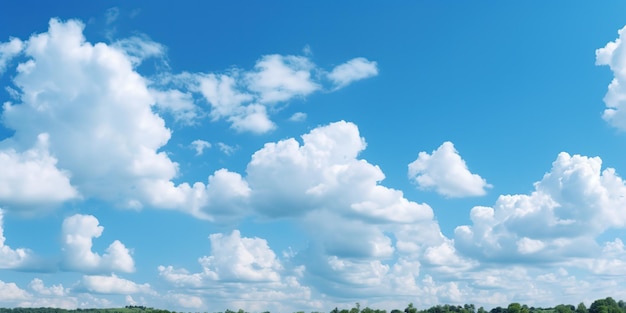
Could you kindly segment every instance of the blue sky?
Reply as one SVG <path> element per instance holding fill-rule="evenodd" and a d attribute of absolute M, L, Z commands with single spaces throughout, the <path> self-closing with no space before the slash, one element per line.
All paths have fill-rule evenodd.
<path fill-rule="evenodd" d="M 519 301 L 534 306 L 586 302 L 609 296 L 625 300 L 626 181 L 621 178 L 626 169 L 626 100 L 626 48 L 620 39 L 626 22 L 626 4 L 619 1 L 481 2 L 405 2 L 387 6 L 374 2 L 178 2 L 67 1 L 61 4 L 25 1 L 0 3 L 0 207 L 0 306 L 110 307 L 137 304 L 182 311 L 219 311 L 242 308 L 252 312 L 326 311 L 355 304 L 390 310 L 413 302 L 419 309 L 442 303 L 472 303 L 489 308 Z"/>

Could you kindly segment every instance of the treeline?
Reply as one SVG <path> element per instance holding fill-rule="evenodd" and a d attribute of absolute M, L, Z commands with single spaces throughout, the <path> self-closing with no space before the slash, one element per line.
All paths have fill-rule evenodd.
<path fill-rule="evenodd" d="M 606 297 L 608 298 L 595 300 L 588 308 L 581 302 L 576 306 L 569 304 L 561 304 L 554 307 L 545 308 L 537 307 L 531 307 L 517 303 L 512 303 L 505 307 L 496 307 L 488 311 L 482 307 L 476 308 L 474 304 L 454 305 L 438 305 L 422 310 L 418 310 L 411 302 L 404 310 L 398 309 L 393 309 L 388 313 L 626 313 L 626 302 L 622 301 L 616 301 L 610 297 Z M 0 313 L 177 313 L 177 312 L 152 308 L 143 306 L 127 306 L 123 308 L 91 309 L 79 309 L 71 310 L 55 308 L 0 308 Z M 354 307 L 339 309 L 337 306 L 328 313 L 387 313 L 386 309 L 373 309 L 368 307 L 362 308 L 357 301 Z M 222 312 L 213 312 L 216 313 L 249 313 L 241 309 L 234 311 L 228 309 Z M 303 311 L 293 312 L 296 313 L 306 313 Z M 193 312 L 178 312 L 179 313 L 195 313 Z M 262 313 L 270 313 L 272 312 L 266 311 Z M 310 312 L 313 313 L 324 313 L 322 312 Z M 201 313 L 209 313 L 205 311 Z"/>

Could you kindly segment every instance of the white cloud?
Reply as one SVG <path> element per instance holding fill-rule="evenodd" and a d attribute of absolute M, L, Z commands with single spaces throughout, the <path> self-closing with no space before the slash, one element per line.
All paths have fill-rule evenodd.
<path fill-rule="evenodd" d="M 135 71 L 133 67 L 145 58 L 163 53 L 163 47 L 144 38 L 133 38 L 110 45 L 104 43 L 90 44 L 83 36 L 83 24 L 74 20 L 63 22 L 52 18 L 48 32 L 34 35 L 24 43 L 24 53 L 28 60 L 19 65 L 13 82 L 19 90 L 20 103 L 5 103 L 2 122 L 9 128 L 15 130 L 15 135 L 2 143 L 10 148 L 2 150 L 4 159 L 18 165 L 28 161 L 26 169 L 41 170 L 50 181 L 35 182 L 21 194 L 13 191 L 4 198 L 39 200 L 37 208 L 76 197 L 79 191 L 82 197 L 109 201 L 121 207 L 137 208 L 148 207 L 180 210 L 201 218 L 212 219 L 210 203 L 224 202 L 224 198 L 208 199 L 207 194 L 214 188 L 226 188 L 217 186 L 212 187 L 199 182 L 175 184 L 171 181 L 178 175 L 178 164 L 172 161 L 162 149 L 170 139 L 171 133 L 160 116 L 153 112 L 153 106 L 172 110 L 175 117 L 182 113 L 182 119 L 194 118 L 189 94 L 169 89 L 160 91 L 148 86 L 150 82 Z M 14 147 L 26 147 L 39 140 L 39 147 L 23 155 L 10 149 Z M 255 111 L 250 113 L 252 125 L 259 122 Z M 26 175 L 14 182 L 29 182 Z M 242 185 L 234 181 L 236 190 Z M 33 162 L 25 158 L 34 155 Z M 11 186 L 21 186 L 10 180 Z M 67 182 L 71 176 L 71 185 Z"/>
<path fill-rule="evenodd" d="M 0 43 L 0 76 L 4 73 L 10 61 L 23 50 L 23 43 L 20 39 L 16 38 L 11 38 L 9 42 Z"/>
<path fill-rule="evenodd" d="M 608 65 L 613 73 L 614 77 L 608 87 L 608 90 L 604 98 L 605 103 L 607 108 L 604 110 L 603 117 L 610 125 L 622 130 L 626 130 L 626 74 L 624 60 L 626 52 L 622 38 L 626 31 L 626 26 L 618 31 L 618 38 L 614 41 L 607 43 L 605 47 L 596 50 L 596 65 Z"/>
<path fill-rule="evenodd" d="M 128 58 L 134 66 L 138 66 L 146 59 L 154 57 L 160 57 L 164 55 L 166 51 L 165 46 L 153 41 L 145 35 L 141 36 L 135 36 L 118 40 L 112 44 L 114 47 L 126 54 Z"/>
<path fill-rule="evenodd" d="M 311 73 L 314 70 L 315 66 L 308 58 L 299 56 L 284 56 L 275 54 L 262 57 L 255 65 L 255 71 L 250 72 L 245 75 L 246 82 L 250 90 L 259 94 L 259 101 L 263 103 L 274 103 L 288 100 L 294 97 L 303 97 L 321 88 L 320 86 L 312 80 Z"/>
<path fill-rule="evenodd" d="M 20 288 L 14 283 L 7 283 L 0 280 L 0 301 L 7 302 L 12 302 L 16 301 L 23 300 L 30 298 L 32 296 L 28 292 Z"/>
<path fill-rule="evenodd" d="M 302 112 L 296 112 L 288 119 L 290 120 L 288 121 L 299 122 L 306 120 L 307 116 L 307 114 Z"/>
<path fill-rule="evenodd" d="M 167 280 L 176 284 L 183 285 L 189 284 L 196 287 L 204 285 L 208 285 L 209 281 L 244 282 L 264 282 L 279 281 L 282 267 L 275 254 L 269 247 L 266 240 L 259 238 L 243 238 L 238 230 L 234 230 L 229 236 L 219 233 L 210 235 L 211 247 L 211 255 L 200 258 L 199 262 L 203 268 L 202 273 L 190 274 L 184 269 L 175 269 L 170 266 L 166 267 L 160 265 L 159 270 L 161 276 Z"/>
<path fill-rule="evenodd" d="M 196 151 L 196 156 L 198 156 L 202 155 L 205 149 L 211 148 L 211 144 L 209 142 L 202 140 L 201 140 L 197 139 L 199 140 L 194 140 L 191 144 L 191 145 Z"/>
<path fill-rule="evenodd" d="M 451 142 L 444 142 L 441 146 L 430 154 L 426 152 L 420 152 L 417 159 L 408 165 L 409 178 L 415 180 L 419 187 L 426 190 L 433 189 L 438 193 L 450 197 L 456 197 L 479 196 L 486 194 L 485 189 L 493 187 L 478 175 L 470 172 L 465 162 L 458 153 Z"/>
<path fill-rule="evenodd" d="M 106 253 L 102 256 L 92 251 L 92 239 L 100 237 L 104 229 L 94 216 L 76 214 L 64 220 L 62 228 L 63 268 L 69 270 L 90 273 L 100 273 L 116 271 L 127 272 L 134 272 L 135 268 L 134 261 L 129 251 L 120 241 L 116 240 L 106 249 Z"/>
<path fill-rule="evenodd" d="M 266 133 L 276 128 L 276 126 L 269 118 L 265 106 L 257 104 L 253 104 L 245 107 L 240 114 L 234 115 L 227 119 L 232 123 L 232 128 L 240 132 L 250 132 L 259 134 Z"/>
<path fill-rule="evenodd" d="M 87 275 L 83 276 L 79 285 L 79 289 L 84 289 L 90 292 L 101 294 L 153 294 L 154 292 L 149 284 L 138 284 L 132 281 L 118 277 L 114 273 L 110 276 L 92 275 L 94 276 Z"/>
<path fill-rule="evenodd" d="M 353 82 L 378 75 L 377 63 L 361 57 L 347 61 L 346 63 L 337 66 L 328 74 L 328 78 L 334 83 L 336 89 L 342 88 Z"/>
<path fill-rule="evenodd" d="M 238 146 L 234 146 L 228 145 L 222 142 L 218 142 L 218 148 L 225 154 L 229 156 L 233 154 L 239 148 Z"/>
<path fill-rule="evenodd" d="M 601 251 L 594 239 L 610 228 L 622 228 L 626 226 L 626 214 L 623 209 L 626 205 L 626 184 L 611 167 L 601 171 L 602 160 L 597 157 L 593 158 L 577 155 L 571 156 L 566 153 L 560 153 L 552 165 L 551 171 L 545 174 L 542 180 L 535 184 L 535 191 L 527 195 L 501 195 L 493 207 L 474 207 L 471 212 L 472 226 L 459 226 L 455 231 L 455 241 L 458 249 L 469 255 L 482 259 L 506 261 L 522 261 L 530 258 L 536 261 L 549 262 L 574 257 L 592 258 Z"/>
<path fill-rule="evenodd" d="M 368 220 L 405 223 L 432 218 L 432 210 L 428 205 L 412 202 L 403 197 L 403 192 L 379 185 L 385 176 L 378 167 L 356 157 L 366 147 L 365 141 L 360 137 L 357 125 L 342 121 L 317 128 L 302 136 L 302 145 L 292 138 L 273 143 L 268 143 L 260 150 L 255 152 L 247 168 L 247 181 L 252 190 L 251 201 L 260 213 L 270 216 L 296 216 L 304 214 L 314 209 L 322 209 L 336 212 L 342 215 Z"/>
<path fill-rule="evenodd" d="M 32 258 L 32 252 L 26 249 L 22 248 L 13 249 L 9 246 L 5 244 L 6 238 L 4 237 L 3 218 L 3 212 L 0 208 L 0 269 L 15 269 L 23 267 L 25 265 L 27 265 Z"/>
<path fill-rule="evenodd" d="M 70 184 L 70 174 L 66 171 L 60 170 L 56 167 L 57 159 L 49 154 L 49 136 L 45 133 L 37 136 L 37 141 L 34 147 L 21 153 L 11 148 L 0 151 L 0 165 L 3 169 L 0 173 L 0 204 L 9 210 L 22 211 L 22 212 L 55 205 L 79 196 L 77 190 Z"/>
<path fill-rule="evenodd" d="M 184 92 L 174 89 L 163 91 L 155 89 L 149 89 L 156 102 L 156 106 L 163 111 L 171 113 L 176 121 L 184 124 L 191 125 L 195 124 L 201 115 L 200 115 L 198 107 L 194 103 L 193 95 L 188 92 Z"/>
<path fill-rule="evenodd" d="M 49 287 L 46 287 L 41 279 L 35 278 L 29 283 L 29 287 L 35 292 L 39 295 L 44 296 L 52 296 L 63 297 L 67 295 L 69 291 L 68 289 L 64 288 L 61 284 L 57 285 L 53 285 Z"/>

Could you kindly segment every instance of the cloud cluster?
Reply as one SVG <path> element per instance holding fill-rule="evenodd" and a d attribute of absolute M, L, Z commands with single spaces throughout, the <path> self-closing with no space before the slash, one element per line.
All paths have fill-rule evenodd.
<path fill-rule="evenodd" d="M 116 240 L 107 248 L 105 254 L 101 255 L 92 251 L 92 240 L 101 236 L 104 229 L 99 223 L 96 217 L 89 215 L 76 214 L 65 219 L 62 226 L 62 246 L 64 257 L 62 266 L 64 270 L 77 271 L 88 273 L 127 272 L 133 272 L 135 269 L 134 261 L 128 249 L 120 241 Z"/>
<path fill-rule="evenodd" d="M 604 110 L 603 117 L 610 125 L 622 130 L 626 130 L 626 101 L 624 96 L 626 93 L 626 75 L 624 69 L 626 65 L 624 62 L 624 56 L 626 56 L 626 49 L 623 42 L 622 37 L 626 32 L 626 26 L 618 31 L 618 38 L 614 41 L 607 43 L 605 47 L 596 50 L 596 65 L 608 65 L 613 73 L 614 77 L 609 86 L 606 94 L 604 100 L 607 108 Z"/>
<path fill-rule="evenodd" d="M 482 260 L 506 260 L 512 262 L 522 262 L 529 259 L 545 262 L 562 260 L 574 257 L 591 257 L 601 253 L 595 238 L 610 228 L 623 228 L 626 224 L 626 214 L 623 209 L 626 205 L 626 184 L 612 168 L 601 169 L 602 162 L 600 158 L 576 155 L 572 156 L 564 152 L 559 154 L 550 171 L 544 175 L 543 179 L 535 184 L 535 189 L 531 194 L 509 195 L 500 196 L 493 207 L 474 207 L 471 211 L 472 225 L 458 226 L 455 231 L 456 246 L 467 254 Z"/>
<path fill-rule="evenodd" d="M 465 162 L 454 147 L 453 143 L 448 141 L 444 143 L 430 154 L 426 152 L 420 152 L 417 159 L 408 165 L 409 178 L 413 179 L 421 189 L 429 190 L 433 189 L 440 194 L 449 197 L 456 197 L 479 196 L 486 194 L 486 189 L 492 187 L 486 180 L 476 174 L 470 172 Z"/>

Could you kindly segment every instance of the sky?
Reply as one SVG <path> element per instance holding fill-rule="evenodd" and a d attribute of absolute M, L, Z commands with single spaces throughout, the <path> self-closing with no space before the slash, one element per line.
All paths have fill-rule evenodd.
<path fill-rule="evenodd" d="M 473 303 L 488 309 L 518 301 L 533 306 L 587 303 L 599 298 L 626 299 L 626 138 L 626 36 L 626 4 L 622 1 L 409 1 L 387 4 L 371 1 L 227 1 L 78 1 L 46 2 L 0 1 L 0 302 L 0 307 L 110 307 L 141 305 L 185 312 L 212 312 L 243 309 L 252 312 L 327 311 L 354 306 L 401 310 L 410 302 L 420 309 L 434 305 Z"/>

